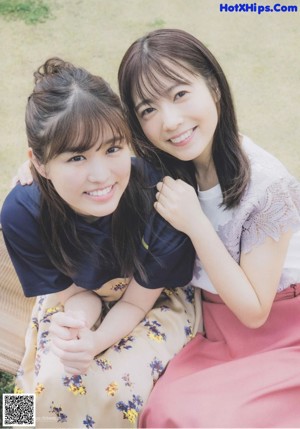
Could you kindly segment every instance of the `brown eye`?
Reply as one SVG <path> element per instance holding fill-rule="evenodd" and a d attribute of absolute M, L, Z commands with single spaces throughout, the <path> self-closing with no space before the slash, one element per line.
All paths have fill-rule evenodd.
<path fill-rule="evenodd" d="M 110 147 L 107 151 L 108 154 L 110 154 L 118 152 L 121 148 L 120 146 L 114 146 Z"/>
<path fill-rule="evenodd" d="M 74 156 L 67 161 L 69 162 L 78 162 L 83 160 L 86 158 L 82 155 L 76 155 Z"/>
<path fill-rule="evenodd" d="M 182 91 L 178 92 L 175 96 L 175 100 L 177 98 L 181 98 L 188 93 L 186 92 L 188 91 Z"/>

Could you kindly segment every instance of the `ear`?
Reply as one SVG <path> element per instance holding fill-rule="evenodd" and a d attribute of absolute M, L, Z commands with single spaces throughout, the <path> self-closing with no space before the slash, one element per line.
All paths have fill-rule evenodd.
<path fill-rule="evenodd" d="M 30 161 L 31 161 L 38 173 L 42 176 L 48 179 L 46 169 L 44 164 L 41 164 L 34 154 L 32 150 L 32 148 L 28 148 L 28 157 Z"/>
<path fill-rule="evenodd" d="M 220 101 L 221 97 L 221 91 L 220 91 L 218 83 L 216 79 L 212 77 L 211 76 L 208 80 L 209 85 L 213 99 L 214 99 L 215 103 L 217 103 Z"/>
<path fill-rule="evenodd" d="M 217 104 L 220 101 L 221 97 L 221 93 L 219 88 L 218 86 L 213 90 L 214 92 L 214 99 Z"/>

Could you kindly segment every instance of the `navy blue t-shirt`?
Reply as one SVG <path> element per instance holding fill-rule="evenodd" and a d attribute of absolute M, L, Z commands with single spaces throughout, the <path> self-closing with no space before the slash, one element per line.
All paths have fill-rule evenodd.
<path fill-rule="evenodd" d="M 71 277 L 66 276 L 52 264 L 44 249 L 39 230 L 40 192 L 38 187 L 35 183 L 30 186 L 24 186 L 18 185 L 10 191 L 3 205 L 1 215 L 1 221 L 5 242 L 25 295 L 29 297 L 57 292 L 65 289 L 73 283 L 83 288 L 96 290 L 109 281 L 121 277 L 120 269 L 115 260 L 112 247 L 111 216 L 105 216 L 92 223 L 87 222 L 85 218 L 73 213 L 77 228 L 83 233 L 87 233 L 94 244 L 93 248 L 100 250 L 100 255 L 105 253 L 105 262 L 97 255 L 83 254 L 77 272 Z M 191 280 L 193 271 L 195 252 L 190 239 L 184 234 L 176 230 L 158 214 L 153 210 L 148 219 L 146 219 L 144 235 L 139 250 L 139 256 L 145 271 L 147 280 L 143 280 L 138 273 L 134 273 L 135 280 L 142 286 L 153 289 L 162 287 L 171 288 L 184 286 Z M 139 160 L 133 159 L 134 164 L 142 163 L 148 173 L 150 184 L 156 184 L 161 178 L 158 171 Z M 106 263 L 110 260 L 111 264 Z"/>

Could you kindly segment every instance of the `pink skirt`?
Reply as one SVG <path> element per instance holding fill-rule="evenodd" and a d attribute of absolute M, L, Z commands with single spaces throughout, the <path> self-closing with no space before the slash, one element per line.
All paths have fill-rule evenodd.
<path fill-rule="evenodd" d="M 139 421 L 139 427 L 144 428 L 188 428 L 243 428 L 247 427 L 264 428 L 281 428 L 300 427 L 300 284 L 296 284 L 277 294 L 267 322 L 259 329 L 251 329 L 244 326 L 223 303 L 218 296 L 205 292 L 203 299 L 203 316 L 206 336 L 199 334 L 172 360 L 164 374 L 156 384 Z"/>

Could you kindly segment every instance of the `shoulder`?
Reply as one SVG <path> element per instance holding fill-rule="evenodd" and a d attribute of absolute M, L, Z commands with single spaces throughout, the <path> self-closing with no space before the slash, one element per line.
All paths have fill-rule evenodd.
<path fill-rule="evenodd" d="M 19 229 L 29 228 L 30 224 L 35 223 L 39 215 L 40 207 L 40 193 L 37 185 L 33 184 L 29 186 L 22 186 L 18 184 L 8 194 L 3 204 L 1 211 L 1 223 L 4 233 L 9 233 L 12 229 L 16 234 Z"/>
<path fill-rule="evenodd" d="M 248 188 L 244 197 L 256 195 L 256 199 L 263 197 L 270 191 L 275 194 L 282 193 L 292 193 L 296 199 L 299 199 L 300 187 L 299 181 L 293 176 L 289 172 L 285 166 L 273 155 L 257 145 L 247 137 L 244 137 L 242 145 L 244 150 L 250 161 L 251 171 L 251 176 Z"/>
<path fill-rule="evenodd" d="M 9 193 L 6 197 L 2 207 L 1 213 L 5 212 L 9 212 L 17 208 L 22 208 L 32 212 L 33 214 L 37 215 L 39 212 L 40 192 L 38 187 L 34 182 L 32 185 L 28 185 L 24 186 L 17 184 Z"/>
<path fill-rule="evenodd" d="M 187 284 L 191 281 L 194 266 L 195 252 L 192 242 L 186 235 L 176 230 L 157 213 L 155 212 L 149 218 L 145 229 L 140 248 L 140 256 L 147 278 L 146 282 L 135 275 L 136 280 L 142 285 L 148 288 L 156 288 L 160 287 L 171 288 L 181 287 Z"/>
<path fill-rule="evenodd" d="M 242 146 L 245 152 L 249 159 L 251 167 L 251 180 L 255 182 L 265 180 L 269 182 L 279 180 L 285 177 L 289 177 L 291 176 L 286 167 L 273 155 L 261 147 L 256 144 L 248 137 L 244 135 L 242 143 Z"/>
<path fill-rule="evenodd" d="M 160 169 L 144 159 L 140 158 L 132 157 L 131 159 L 132 169 L 136 171 L 140 176 L 140 178 L 147 182 L 146 183 L 146 184 L 151 186 L 152 185 L 156 185 L 158 181 L 162 179 L 164 175 L 162 169 Z"/>
<path fill-rule="evenodd" d="M 251 171 L 251 176 L 249 185 L 243 200 L 247 200 L 249 196 L 258 200 L 262 198 L 265 199 L 266 195 L 270 193 L 276 195 L 278 200 L 279 194 L 286 195 L 290 194 L 297 202 L 297 206 L 299 204 L 300 184 L 296 178 L 290 174 L 286 167 L 273 155 L 257 145 L 250 139 L 244 136 L 243 139 L 242 146 L 250 161 Z"/>

